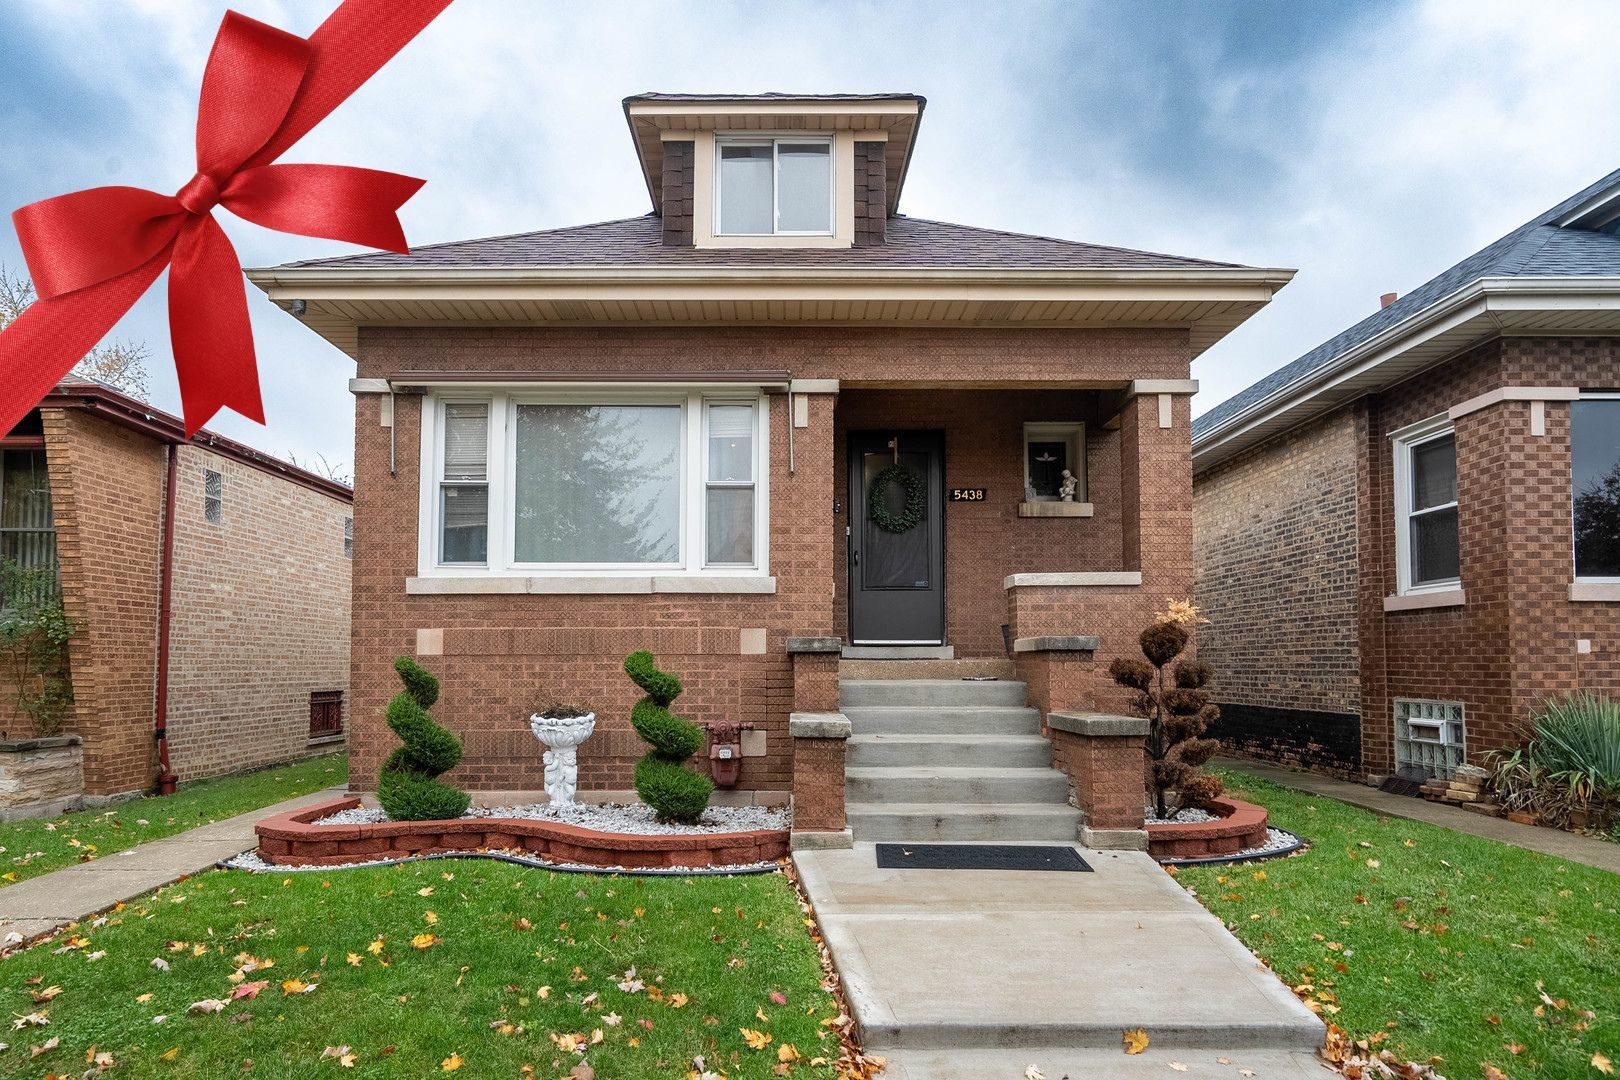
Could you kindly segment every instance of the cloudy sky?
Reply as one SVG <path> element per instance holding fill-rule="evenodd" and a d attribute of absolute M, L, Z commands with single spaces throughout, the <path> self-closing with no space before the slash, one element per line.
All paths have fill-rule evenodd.
<path fill-rule="evenodd" d="M 1462 0 L 1171 2 L 802 2 L 459 0 L 413 44 L 282 160 L 370 165 L 428 179 L 402 216 L 412 242 L 426 243 L 629 216 L 649 209 L 618 102 L 635 91 L 912 91 L 930 99 L 901 209 L 916 216 L 1298 270 L 1272 306 L 1198 360 L 1203 410 L 1372 310 L 1383 291 L 1404 291 L 1614 168 L 1620 4 Z M 173 192 L 191 175 L 196 93 L 208 47 L 227 4 L 221 0 L 5 0 L 0 18 L 0 211 L 85 186 L 124 183 Z M 267 450 L 348 462 L 352 450 L 351 361 L 251 290 L 250 296 L 269 422 L 264 428 L 225 413 L 212 426 Z M 178 412 L 161 283 L 113 333 L 150 345 L 155 403 Z M 266 265 L 349 250 L 337 244 L 264 231 L 221 213 L 245 264 Z M 336 0 L 233 0 L 237 10 L 303 35 L 313 30 Z M 13 233 L 0 229 L 0 262 L 23 269 Z"/>

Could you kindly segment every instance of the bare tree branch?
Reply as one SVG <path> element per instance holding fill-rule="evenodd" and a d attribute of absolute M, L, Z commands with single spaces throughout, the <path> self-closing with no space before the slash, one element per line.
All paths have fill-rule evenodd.
<path fill-rule="evenodd" d="M 150 355 L 144 343 L 115 341 L 98 346 L 77 363 L 73 369 L 76 374 L 102 382 L 122 392 L 143 400 L 149 397 L 149 380 L 146 362 Z M 4 264 L 0 264 L 0 332 L 20 316 L 36 299 L 35 289 L 25 276 L 11 273 Z"/>

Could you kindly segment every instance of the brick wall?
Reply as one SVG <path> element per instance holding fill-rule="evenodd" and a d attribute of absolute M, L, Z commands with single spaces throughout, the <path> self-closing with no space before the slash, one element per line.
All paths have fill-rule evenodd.
<path fill-rule="evenodd" d="M 1386 613 L 1383 600 L 1397 591 L 1391 433 L 1501 386 L 1571 386 L 1595 389 L 1620 387 L 1620 345 L 1607 338 L 1513 338 L 1487 342 L 1375 396 L 1271 442 L 1199 477 L 1199 597 L 1218 622 L 1206 631 L 1206 649 L 1216 649 L 1220 699 L 1267 709 L 1289 695 L 1321 709 L 1330 734 L 1346 713 L 1361 715 L 1361 765 L 1368 774 L 1394 770 L 1394 699 L 1404 697 L 1462 701 L 1470 755 L 1520 741 L 1528 714 L 1544 696 L 1577 687 L 1620 693 L 1620 603 L 1570 602 L 1572 567 L 1569 405 L 1545 402 L 1545 435 L 1531 435 L 1530 402 L 1502 401 L 1456 419 L 1463 606 Z M 1243 608 L 1245 567 L 1229 553 L 1244 546 L 1230 530 L 1245 506 L 1272 505 L 1254 493 L 1284 489 L 1264 517 L 1273 555 L 1262 562 L 1275 590 L 1311 611 L 1309 647 L 1304 653 L 1266 647 L 1263 621 Z M 1343 514 L 1318 511 L 1339 506 L 1352 468 L 1358 493 L 1353 534 L 1356 556 L 1354 623 L 1346 617 L 1344 570 L 1318 546 L 1329 542 L 1342 559 Z M 1235 641 L 1222 619 L 1236 610 L 1242 631 Z M 1354 648 L 1343 647 L 1343 628 L 1354 625 Z M 1576 652 L 1582 638 L 1591 641 L 1591 654 Z"/>
<path fill-rule="evenodd" d="M 176 508 L 168 718 L 171 768 L 185 781 L 301 757 L 308 752 L 310 692 L 348 689 L 350 559 L 343 554 L 344 521 L 352 512 L 347 502 L 192 445 L 180 447 Z M 222 520 L 217 524 L 204 520 L 204 470 L 220 472 L 223 481 Z"/>
<path fill-rule="evenodd" d="M 1212 690 L 1224 713 L 1212 733 L 1237 751 L 1261 758 L 1351 774 L 1360 767 L 1360 677 L 1357 632 L 1358 578 L 1357 572 L 1358 406 L 1351 405 L 1269 441 L 1199 475 L 1195 481 L 1195 599 L 1210 623 L 1199 628 L 1199 654 L 1217 672 Z"/>
<path fill-rule="evenodd" d="M 162 493 L 167 462 L 161 444 L 82 409 L 42 409 L 65 610 L 84 627 L 69 646 L 76 705 L 65 729 L 83 737 L 85 790 L 90 795 L 114 795 L 148 788 L 156 772 L 153 733 Z"/>
<path fill-rule="evenodd" d="M 796 473 L 788 474 L 786 396 L 770 398 L 770 571 L 778 579 L 775 595 L 504 595 L 406 596 L 403 582 L 416 573 L 421 400 L 399 396 L 396 409 L 397 473 L 389 474 L 389 429 L 382 426 L 378 397 L 357 397 L 351 783 L 373 786 L 377 766 L 396 743 L 380 712 L 399 686 L 390 666 L 395 656 L 415 653 L 418 629 L 444 629 L 442 652 L 420 658 L 445 681 L 436 716 L 463 737 L 467 753 L 452 779 L 476 788 L 540 788 L 541 749 L 526 729 L 528 712 L 540 701 L 561 698 L 598 711 L 598 731 L 580 753 L 581 788 L 623 790 L 644 747 L 628 725 L 628 711 L 638 693 L 618 668 L 626 652 L 647 646 L 686 683 L 675 710 L 696 720 L 748 720 L 767 731 L 767 756 L 744 759 L 740 788 L 787 790 L 792 758 L 786 727 L 794 689 L 785 638 L 800 635 L 845 636 L 833 599 L 842 579 L 843 519 L 834 519 L 833 504 L 846 498 L 839 483 L 843 446 L 835 444 L 834 412 L 845 408 L 845 395 L 808 395 L 809 426 L 793 429 Z M 852 402 L 861 383 L 931 382 L 989 391 L 1000 384 L 1186 377 L 1189 349 L 1184 331 L 971 330 L 720 327 L 684 328 L 367 328 L 361 334 L 360 377 L 382 377 L 404 370 L 657 372 L 667 370 L 789 370 L 795 378 L 840 378 Z M 1007 454 L 994 469 L 1021 470 L 1021 426 L 1000 425 L 984 446 Z M 980 650 L 999 652 L 999 618 L 964 615 Z M 741 630 L 765 629 L 765 653 L 742 654 Z M 950 405 L 966 418 L 973 395 L 964 393 Z M 1186 442 L 1185 399 L 1180 401 L 1180 438 Z M 1093 535 L 1107 535 L 1106 519 L 1089 524 Z M 952 470 L 953 483 L 978 485 Z M 1012 571 L 997 566 L 986 582 Z M 986 545 L 984 558 L 1006 560 Z"/>

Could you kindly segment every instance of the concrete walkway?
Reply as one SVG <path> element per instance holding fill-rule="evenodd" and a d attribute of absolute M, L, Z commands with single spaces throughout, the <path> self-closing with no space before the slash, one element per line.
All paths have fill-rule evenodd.
<path fill-rule="evenodd" d="M 1017 1080 L 1032 1063 L 1048 1077 L 1170 1075 L 1169 1062 L 1187 1065 L 1190 1076 L 1235 1075 L 1233 1068 L 1251 1068 L 1262 1078 L 1321 1077 L 1313 1056 L 1324 1035 L 1322 1023 L 1214 918 L 1144 853 L 1081 851 L 1094 873 L 957 870 L 878 869 L 873 843 L 857 843 L 852 850 L 798 851 L 793 857 L 839 971 L 865 1047 L 889 1059 L 885 1080 Z M 1130 1058 L 1123 1053 L 1122 1031 L 1141 1027 L 1151 1039 L 1149 1052 Z"/>
<path fill-rule="evenodd" d="M 1449 805 L 1387 793 L 1363 784 L 1344 781 L 1246 759 L 1218 758 L 1213 763 L 1216 767 L 1244 772 L 1306 793 L 1332 798 L 1384 816 L 1415 820 L 1620 874 L 1620 844 L 1559 830 L 1480 815 Z"/>
<path fill-rule="evenodd" d="M 341 788 L 333 788 L 277 803 L 267 807 L 43 875 L 0 889 L 0 942 L 15 931 L 26 941 L 57 930 L 185 876 L 205 871 L 217 862 L 257 846 L 254 824 L 272 815 L 286 812 L 345 794 Z"/>

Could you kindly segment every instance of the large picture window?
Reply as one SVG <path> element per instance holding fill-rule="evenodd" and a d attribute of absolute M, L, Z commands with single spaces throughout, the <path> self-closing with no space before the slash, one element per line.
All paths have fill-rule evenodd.
<path fill-rule="evenodd" d="M 435 464 L 432 483 L 424 487 L 425 571 L 602 574 L 754 571 L 763 566 L 762 398 L 712 397 L 699 390 L 659 390 L 645 392 L 493 393 L 481 402 L 447 395 L 426 410 L 437 430 L 425 433 L 424 450 Z"/>
<path fill-rule="evenodd" d="M 725 235 L 832 234 L 832 145 L 830 139 L 802 138 L 724 139 L 717 143 L 718 232 Z"/>
<path fill-rule="evenodd" d="M 1571 404 L 1572 475 L 1575 575 L 1580 580 L 1620 583 L 1620 394 L 1587 397 Z"/>
<path fill-rule="evenodd" d="M 1396 515 L 1398 567 L 1401 592 L 1454 588 L 1460 583 L 1460 547 L 1455 436 L 1450 426 L 1431 425 L 1402 435 L 1394 441 L 1396 484 Z"/>

